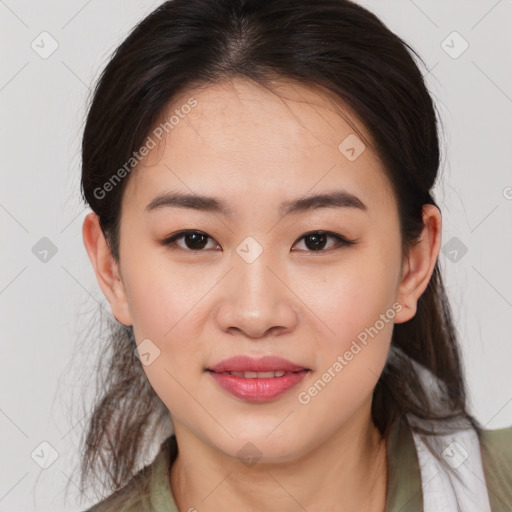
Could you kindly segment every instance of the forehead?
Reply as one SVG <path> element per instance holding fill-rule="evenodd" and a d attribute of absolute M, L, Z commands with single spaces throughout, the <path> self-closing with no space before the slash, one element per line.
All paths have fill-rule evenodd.
<path fill-rule="evenodd" d="M 221 196 L 231 193 L 233 199 L 240 199 L 241 194 L 254 196 L 263 193 L 267 201 L 300 195 L 332 189 L 344 189 L 357 195 L 370 207 L 393 201 L 390 185 L 384 173 L 384 167 L 374 149 L 370 134 L 350 108 L 324 91 L 297 83 L 274 82 L 271 90 L 244 79 L 234 79 L 227 82 L 194 88 L 176 97 L 165 111 L 150 135 L 157 144 L 134 170 L 125 193 L 131 202 L 146 202 L 165 189 Z"/>

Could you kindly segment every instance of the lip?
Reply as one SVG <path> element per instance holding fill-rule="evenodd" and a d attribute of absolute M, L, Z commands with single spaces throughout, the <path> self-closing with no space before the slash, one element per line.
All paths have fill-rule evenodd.
<path fill-rule="evenodd" d="M 258 372 L 282 370 L 288 372 L 295 372 L 309 369 L 305 367 L 294 363 L 286 359 L 276 356 L 265 356 L 257 359 L 247 356 L 235 356 L 222 361 L 206 369 L 218 373 L 233 371 L 254 371 Z"/>
<path fill-rule="evenodd" d="M 240 399 L 251 402 L 264 402 L 272 400 L 284 394 L 300 383 L 311 370 L 280 357 L 274 356 L 267 356 L 257 359 L 246 356 L 237 356 L 222 361 L 206 370 L 221 388 Z M 279 377 L 247 378 L 232 375 L 224 372 L 242 372 L 244 371 L 260 372 L 271 371 L 285 371 L 284 375 Z"/>

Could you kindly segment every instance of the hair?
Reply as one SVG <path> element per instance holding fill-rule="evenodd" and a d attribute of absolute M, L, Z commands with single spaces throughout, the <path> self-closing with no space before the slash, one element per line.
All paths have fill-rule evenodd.
<path fill-rule="evenodd" d="M 422 206 L 427 203 L 438 207 L 432 196 L 440 165 L 437 112 L 414 57 L 424 64 L 419 55 L 370 11 L 348 0 L 167 0 L 136 25 L 116 50 L 97 81 L 87 115 L 82 142 L 81 196 L 98 216 L 100 225 L 115 260 L 119 262 L 119 225 L 123 192 L 130 177 L 128 172 L 105 192 L 115 173 L 129 162 L 178 95 L 240 77 L 270 89 L 277 80 L 311 86 L 335 98 L 356 114 L 371 135 L 370 143 L 382 161 L 398 205 L 402 250 L 404 257 L 418 241 L 423 228 Z M 428 286 L 419 299 L 415 317 L 394 327 L 388 359 L 372 395 L 372 419 L 383 436 L 387 436 L 394 420 L 409 417 L 412 429 L 425 437 L 444 428 L 474 428 L 480 437 L 481 425 L 467 410 L 466 390 L 458 340 L 437 260 Z M 148 451 L 157 428 L 170 424 L 168 410 L 149 384 L 135 351 L 134 329 L 111 322 L 107 342 L 109 357 L 102 353 L 99 363 L 97 391 L 90 420 L 82 441 L 81 484 L 96 475 L 108 490 L 116 490 L 128 482 Z"/>

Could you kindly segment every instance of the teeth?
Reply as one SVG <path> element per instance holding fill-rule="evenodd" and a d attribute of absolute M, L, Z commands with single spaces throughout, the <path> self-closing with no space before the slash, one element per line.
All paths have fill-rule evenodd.
<path fill-rule="evenodd" d="M 281 377 L 285 375 L 286 371 L 278 371 L 256 372 L 252 371 L 238 372 L 222 372 L 231 375 L 242 378 L 268 378 Z"/>

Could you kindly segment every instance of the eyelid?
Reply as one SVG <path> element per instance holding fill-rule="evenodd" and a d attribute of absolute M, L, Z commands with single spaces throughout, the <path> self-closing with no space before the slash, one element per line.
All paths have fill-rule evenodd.
<path fill-rule="evenodd" d="M 213 240 L 219 245 L 220 245 L 215 239 L 206 233 L 202 231 L 190 229 L 191 230 L 183 230 L 176 233 L 167 237 L 160 243 L 165 246 L 174 250 L 191 253 L 195 253 L 206 252 L 204 249 L 198 250 L 184 249 L 176 245 L 176 241 L 181 238 L 188 234 L 195 234 L 202 235 L 206 236 L 209 240 Z"/>
<path fill-rule="evenodd" d="M 313 230 L 303 234 L 295 241 L 292 247 L 296 245 L 300 241 L 308 236 L 316 234 L 320 234 L 336 239 L 337 241 L 336 245 L 330 249 L 324 250 L 315 251 L 311 250 L 305 251 L 294 251 L 297 252 L 304 252 L 314 254 L 329 253 L 331 251 L 358 244 L 358 240 L 352 240 L 347 238 L 340 234 L 325 230 L 317 229 L 318 230 Z"/>
<path fill-rule="evenodd" d="M 336 239 L 337 241 L 336 245 L 330 249 L 317 251 L 311 250 L 291 251 L 294 252 L 304 252 L 314 254 L 328 253 L 332 251 L 355 245 L 359 242 L 359 239 L 349 239 L 340 234 L 324 230 L 318 229 L 316 230 L 312 230 L 303 234 L 293 243 L 292 248 L 303 239 L 311 235 L 318 234 L 324 235 Z M 183 230 L 176 233 L 165 238 L 161 243 L 163 245 L 174 250 L 191 253 L 207 252 L 209 250 L 203 249 L 194 250 L 192 249 L 185 249 L 176 245 L 176 241 L 188 234 L 197 234 L 206 236 L 209 240 L 213 240 L 219 245 L 220 245 L 215 239 L 203 231 L 190 229 L 191 230 Z"/>

